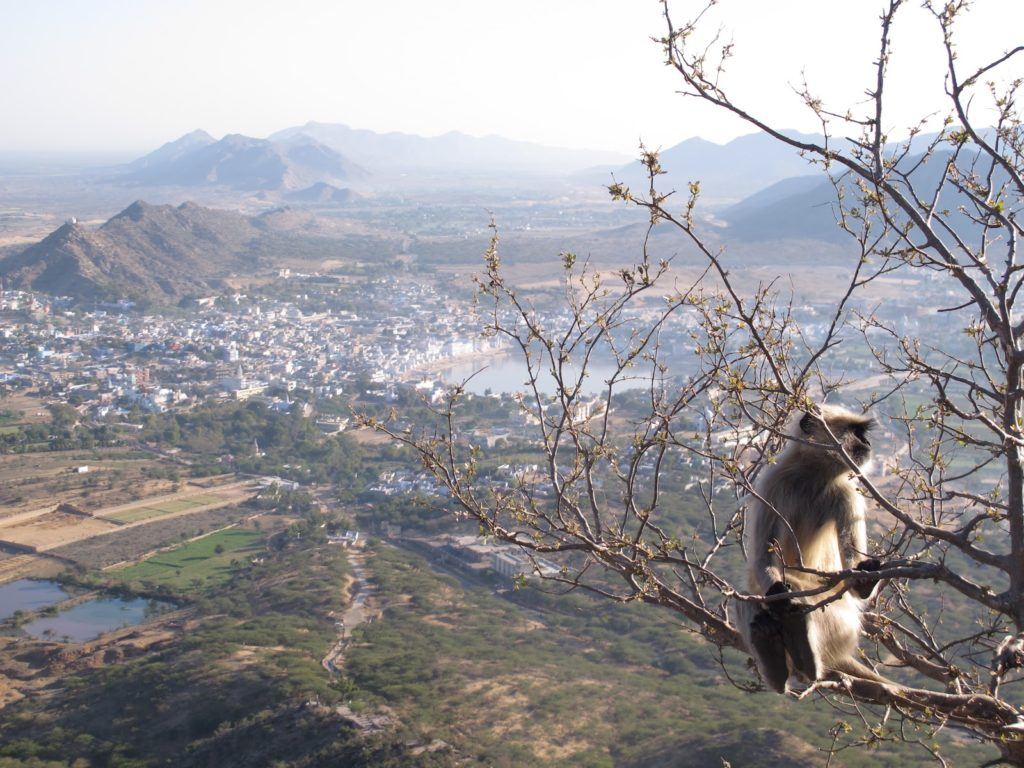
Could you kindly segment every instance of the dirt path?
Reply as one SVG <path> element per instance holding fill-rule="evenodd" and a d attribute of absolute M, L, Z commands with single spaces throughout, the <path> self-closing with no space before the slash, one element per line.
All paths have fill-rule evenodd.
<path fill-rule="evenodd" d="M 372 600 L 376 595 L 376 588 L 370 582 L 367 577 L 365 552 L 353 552 L 348 559 L 355 580 L 351 588 L 352 600 L 337 621 L 339 632 L 339 639 L 323 659 L 322 666 L 331 673 L 339 673 L 343 665 L 343 652 L 351 638 L 351 633 L 354 628 L 374 618 L 381 611 Z"/>
<path fill-rule="evenodd" d="M 349 560 L 354 579 L 351 589 L 352 600 L 337 621 L 340 634 L 338 640 L 321 662 L 323 667 L 330 673 L 336 674 L 341 672 L 344 660 L 343 653 L 351 639 L 351 632 L 355 627 L 372 620 L 380 613 L 381 609 L 376 600 L 377 593 L 376 588 L 368 579 L 366 565 L 366 554 L 363 550 L 350 553 Z M 334 711 L 364 735 L 379 733 L 388 729 L 395 723 L 393 717 L 387 714 L 356 713 L 346 704 L 341 704 L 334 707 Z"/>

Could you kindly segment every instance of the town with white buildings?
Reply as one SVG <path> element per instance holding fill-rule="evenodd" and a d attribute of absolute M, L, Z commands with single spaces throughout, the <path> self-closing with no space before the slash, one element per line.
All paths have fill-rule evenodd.
<path fill-rule="evenodd" d="M 465 301 L 441 294 L 429 284 L 379 278 L 344 296 L 342 288 L 313 298 L 299 286 L 294 300 L 233 294 L 197 301 L 185 310 L 146 315 L 126 306 L 87 306 L 19 291 L 4 291 L 0 297 L 0 387 L 41 389 L 95 421 L 136 408 L 148 413 L 188 407 L 213 397 L 240 400 L 264 397 L 276 408 L 290 407 L 288 393 L 299 388 L 317 397 L 336 397 L 359 387 L 386 396 L 400 382 L 414 383 L 429 394 L 445 365 L 496 355 L 503 348 L 494 338 L 484 338 Z M 326 299 L 356 306 L 352 310 L 333 306 L 315 311 L 309 307 Z M 289 274 L 281 282 L 295 281 Z"/>

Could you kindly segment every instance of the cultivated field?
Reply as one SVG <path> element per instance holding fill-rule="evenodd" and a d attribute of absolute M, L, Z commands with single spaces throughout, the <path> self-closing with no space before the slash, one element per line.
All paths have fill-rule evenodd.
<path fill-rule="evenodd" d="M 112 507 L 105 507 L 94 512 L 97 517 L 123 524 L 136 524 L 152 518 L 193 512 L 240 503 L 254 494 L 254 488 L 250 482 L 241 481 L 210 488 L 197 487 L 189 484 L 185 490 Z"/>
<path fill-rule="evenodd" d="M 58 502 L 69 502 L 81 509 L 90 510 L 126 503 L 173 491 L 178 482 L 171 478 L 180 468 L 164 459 L 143 452 L 120 449 L 101 449 L 92 451 L 74 450 L 0 455 L 0 517 Z M 81 467 L 87 467 L 89 471 L 79 472 Z"/>
<path fill-rule="evenodd" d="M 252 495 L 253 489 L 248 482 L 238 482 L 212 489 L 201 489 L 190 487 L 184 491 L 98 510 L 92 514 L 76 514 L 60 509 L 46 508 L 32 512 L 10 515 L 0 521 L 0 545 L 7 544 L 11 548 L 45 552 L 76 542 L 110 534 L 122 528 L 142 526 L 155 519 L 187 515 L 229 506 L 237 506 Z"/>
<path fill-rule="evenodd" d="M 205 584 L 220 582 L 228 577 L 232 569 L 232 560 L 243 560 L 262 550 L 267 531 L 237 527 L 219 531 L 188 542 L 167 551 L 159 552 L 136 564 L 110 570 L 108 575 L 126 581 L 138 581 L 157 584 L 164 584 L 177 588 L 186 588 L 198 582 Z"/>
<path fill-rule="evenodd" d="M 119 528 L 115 523 L 100 519 L 57 511 L 43 511 L 35 514 L 21 515 L 0 522 L 0 543 L 12 544 L 16 547 L 26 547 L 38 552 L 42 552 L 75 541 L 101 535 Z"/>
<path fill-rule="evenodd" d="M 216 504 L 225 501 L 225 497 L 211 494 L 200 494 L 192 497 L 179 499 L 172 499 L 161 503 L 147 504 L 103 515 L 107 519 L 123 523 L 130 523 L 152 518 L 176 513 Z"/>
<path fill-rule="evenodd" d="M 159 549 L 228 525 L 250 515 L 250 511 L 228 506 L 202 512 L 151 519 L 142 525 L 130 526 L 121 526 L 111 534 L 81 541 L 52 550 L 51 554 L 70 560 L 89 568 L 102 568 L 116 564 L 128 562 Z"/>
<path fill-rule="evenodd" d="M 9 425 L 41 423 L 50 420 L 50 415 L 43 400 L 39 397 L 22 392 L 19 392 L 0 398 L 0 412 L 9 412 L 11 416 L 2 420 L 0 424 Z"/>
<path fill-rule="evenodd" d="M 68 560 L 102 566 L 135 558 L 158 548 L 234 522 L 247 514 L 238 507 L 254 494 L 253 485 L 228 477 L 185 482 L 174 478 L 178 467 L 171 461 L 145 452 L 117 449 L 0 455 L 0 583 L 27 576 L 49 576 L 67 567 Z M 33 403 L 7 400 L 2 405 L 11 412 L 19 405 L 18 419 Z"/>

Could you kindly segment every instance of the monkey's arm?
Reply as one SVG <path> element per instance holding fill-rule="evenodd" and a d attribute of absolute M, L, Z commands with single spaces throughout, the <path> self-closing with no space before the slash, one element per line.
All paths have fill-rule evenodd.
<path fill-rule="evenodd" d="M 866 558 L 868 549 L 864 503 L 858 494 L 849 499 L 849 507 L 845 509 L 837 522 L 837 529 L 842 568 L 847 569 L 857 568 L 860 562 Z"/>
<path fill-rule="evenodd" d="M 858 496 L 852 507 L 845 526 L 841 526 L 839 531 L 841 560 L 843 568 L 867 571 L 877 571 L 882 567 L 879 559 L 867 557 L 868 546 L 867 542 L 866 523 L 863 503 Z M 861 599 L 869 599 L 879 582 L 872 580 L 853 584 L 852 589 Z"/>
<path fill-rule="evenodd" d="M 778 512 L 759 502 L 749 510 L 746 531 L 746 553 L 748 560 L 747 566 L 749 589 L 755 594 L 766 594 L 773 586 L 783 581 L 782 558 L 777 551 L 779 539 L 776 532 L 782 525 L 776 524 L 780 517 Z"/>

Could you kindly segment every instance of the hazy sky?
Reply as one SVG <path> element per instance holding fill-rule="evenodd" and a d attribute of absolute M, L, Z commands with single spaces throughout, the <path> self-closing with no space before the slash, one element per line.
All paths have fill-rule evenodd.
<path fill-rule="evenodd" d="M 633 154 L 640 137 L 653 146 L 668 146 L 695 134 L 721 141 L 751 130 L 674 93 L 677 83 L 650 37 L 662 33 L 659 3 L 651 0 L 37 0 L 0 0 L 0 104 L 0 151 L 72 150 L 145 151 L 197 127 L 219 136 L 235 132 L 258 136 L 310 120 L 431 135 L 457 130 L 476 135 L 491 133 L 549 144 L 607 149 Z M 737 57 L 727 74 L 733 96 L 785 126 L 814 131 L 815 126 L 790 89 L 805 70 L 813 87 L 845 104 L 860 99 L 870 80 L 880 2 L 867 0 L 722 0 L 717 17 L 736 44 Z M 913 117 L 935 108 L 942 89 L 937 29 L 912 0 L 897 25 L 889 128 L 897 131 Z M 965 64 L 1020 43 L 1024 33 L 1023 0 L 979 0 L 960 36 Z M 696 4 L 685 0 L 674 3 L 680 17 Z"/>

